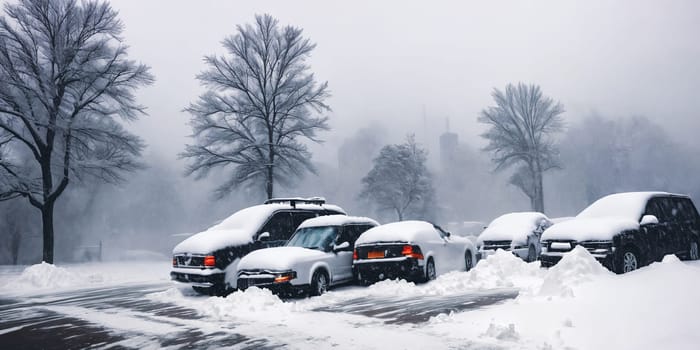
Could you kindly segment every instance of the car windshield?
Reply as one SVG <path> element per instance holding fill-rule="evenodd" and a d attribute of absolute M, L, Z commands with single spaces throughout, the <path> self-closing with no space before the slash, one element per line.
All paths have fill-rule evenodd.
<path fill-rule="evenodd" d="M 337 227 L 327 226 L 322 226 L 320 227 L 305 227 L 298 230 L 288 242 L 287 246 L 308 248 L 311 249 L 316 249 L 324 251 L 329 251 L 337 233 Z"/>

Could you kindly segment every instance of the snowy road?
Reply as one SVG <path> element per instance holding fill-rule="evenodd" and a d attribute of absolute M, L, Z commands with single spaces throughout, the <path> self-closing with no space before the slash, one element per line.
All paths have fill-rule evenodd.
<path fill-rule="evenodd" d="M 102 263 L 55 266 L 44 264 L 23 268 L 0 267 L 0 349 L 131 348 L 146 349 L 215 348 L 364 349 L 553 349 L 697 349 L 700 342 L 700 304 L 696 301 L 700 288 L 700 262 L 683 262 L 670 255 L 661 262 L 624 275 L 615 275 L 606 270 L 584 249 L 576 249 L 553 268 L 542 269 L 538 262 L 526 263 L 509 253 L 500 251 L 477 264 L 470 272 L 450 272 L 428 283 L 417 285 L 404 281 L 383 281 L 368 287 L 346 286 L 332 290 L 320 297 L 283 300 L 263 289 L 253 288 L 221 298 L 196 295 L 188 288 L 177 288 L 168 278 L 169 265 L 162 262 Z"/>
<path fill-rule="evenodd" d="M 265 339 L 254 339 L 236 333 L 237 323 L 207 318 L 190 307 L 152 300 L 146 296 L 153 293 L 166 291 L 173 286 L 169 283 L 155 283 L 99 288 L 42 294 L 20 299 L 0 299 L 0 343 L 6 349 L 99 348 L 124 347 L 130 348 L 159 347 L 179 348 L 206 347 L 220 348 L 227 347 L 263 349 L 280 347 L 279 341 L 271 344 Z M 377 318 L 389 324 L 422 323 L 441 313 L 460 312 L 476 309 L 516 297 L 517 291 L 509 289 L 497 289 L 492 291 L 471 292 L 463 295 L 394 298 L 381 297 L 371 298 L 354 298 L 311 309 L 314 312 L 357 314 Z M 205 297 L 189 295 L 194 300 L 209 299 Z"/>

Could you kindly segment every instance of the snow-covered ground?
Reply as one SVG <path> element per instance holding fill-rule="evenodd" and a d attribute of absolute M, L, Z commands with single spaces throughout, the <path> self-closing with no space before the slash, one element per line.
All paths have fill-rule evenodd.
<path fill-rule="evenodd" d="M 156 305 L 173 305 L 183 310 L 191 310 L 198 317 L 168 318 L 160 314 L 149 315 L 142 311 L 99 310 L 83 306 L 41 306 L 53 312 L 97 324 L 116 333 L 150 332 L 155 337 L 176 333 L 184 328 L 201 330 L 200 338 L 221 337 L 229 332 L 248 339 L 259 339 L 269 346 L 282 345 L 287 348 L 328 348 L 367 349 L 384 348 L 565 349 L 697 349 L 700 343 L 700 304 L 700 262 L 680 262 L 674 255 L 627 275 L 614 275 L 603 268 L 583 249 L 576 249 L 552 269 L 541 269 L 538 262 L 528 264 L 508 253 L 501 251 L 480 262 L 471 272 L 452 272 L 424 285 L 416 285 L 403 281 L 383 281 L 367 288 L 352 286 L 339 288 L 317 298 L 282 300 L 266 290 L 254 288 L 224 297 L 203 297 L 167 282 L 167 265 L 151 263 L 68 265 L 60 268 L 38 265 L 26 270 L 0 273 L 0 295 L 15 295 L 48 290 L 59 286 L 65 293 L 73 289 L 79 294 L 82 288 L 159 281 L 163 284 L 146 291 L 140 303 Z M 453 311 L 437 312 L 424 319 L 409 316 L 430 309 Z M 119 345 L 143 347 L 161 347 L 163 343 L 136 342 Z M 12 335 L 0 322 L 0 335 Z M 495 296 L 500 296 L 492 302 L 484 301 Z"/>

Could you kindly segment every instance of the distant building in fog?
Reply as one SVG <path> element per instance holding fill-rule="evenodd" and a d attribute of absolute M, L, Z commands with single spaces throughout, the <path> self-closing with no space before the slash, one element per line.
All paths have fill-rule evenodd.
<path fill-rule="evenodd" d="M 458 135 L 449 131 L 449 120 L 447 120 L 447 131 L 440 136 L 440 161 L 441 169 L 444 171 L 454 165 L 457 160 L 457 156 L 459 147 L 459 142 Z"/>

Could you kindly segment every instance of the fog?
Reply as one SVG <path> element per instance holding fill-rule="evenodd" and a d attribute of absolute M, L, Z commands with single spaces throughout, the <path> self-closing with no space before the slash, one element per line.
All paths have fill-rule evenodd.
<path fill-rule="evenodd" d="M 549 216 L 571 216 L 603 194 L 627 190 L 661 190 L 682 192 L 700 200 L 700 184 L 693 180 L 700 169 L 697 140 L 700 80 L 700 4 L 696 1 L 569 1 L 414 2 L 398 1 L 357 1 L 340 3 L 324 1 L 148 1 L 112 0 L 124 24 L 130 58 L 150 65 L 157 82 L 138 92 L 139 102 L 148 107 L 148 115 L 127 126 L 148 144 L 143 160 L 149 168 L 128 176 L 129 181 L 119 187 L 96 183 L 74 188 L 58 202 L 56 218 L 58 260 L 80 260 L 90 248 L 102 242 L 107 258 L 122 258 L 124 250 L 148 250 L 166 255 L 182 234 L 200 231 L 243 206 L 261 202 L 264 193 L 238 192 L 214 202 L 211 191 L 227 173 L 223 170 L 199 181 L 182 176 L 186 161 L 177 157 L 190 140 L 189 115 L 182 110 L 203 91 L 194 76 L 204 69 L 203 55 L 222 52 L 221 39 L 235 33 L 236 25 L 252 22 L 255 14 L 269 13 L 282 23 L 304 28 L 304 35 L 317 45 L 309 63 L 318 80 L 330 82 L 331 130 L 320 135 L 324 143 L 310 145 L 319 176 L 308 176 L 291 188 L 276 188 L 276 195 L 323 196 L 353 214 L 377 216 L 358 196 L 361 178 L 371 169 L 373 157 L 383 145 L 400 142 L 411 132 L 428 150 L 437 193 L 438 220 L 443 222 L 476 220 L 486 222 L 505 212 L 529 210 L 528 198 L 508 183 L 509 172 L 494 173 L 488 154 L 481 152 L 483 126 L 476 122 L 479 111 L 493 104 L 491 91 L 519 81 L 540 85 L 545 94 L 564 104 L 566 129 L 560 136 L 562 169 L 549 172 L 545 179 L 545 207 Z M 6 215 L 11 208 L 23 226 L 20 263 L 40 260 L 40 217 L 28 204 L 0 203 Z M 456 162 L 441 162 L 440 136 L 448 130 L 459 137 Z M 0 264 L 9 263 L 10 254 L 1 251 Z"/>

